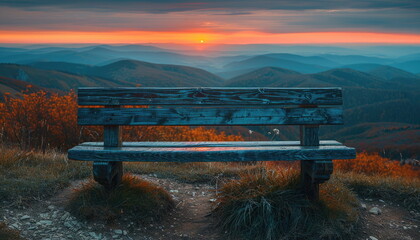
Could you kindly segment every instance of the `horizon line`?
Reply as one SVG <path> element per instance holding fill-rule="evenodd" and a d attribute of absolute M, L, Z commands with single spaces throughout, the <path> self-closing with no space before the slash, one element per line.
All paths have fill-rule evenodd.
<path fill-rule="evenodd" d="M 32 31 L 0 31 L 0 44 L 103 44 L 169 44 L 192 45 L 210 46 L 219 45 L 244 45 L 251 44 L 255 45 L 262 44 L 285 45 L 324 45 L 328 44 L 365 45 L 379 44 L 390 45 L 416 45 L 420 44 L 420 34 L 404 33 L 370 32 L 353 31 L 339 32 L 309 32 L 287 33 L 274 33 L 243 31 L 230 33 L 202 32 L 168 32 L 146 31 L 118 31 L 96 32 L 70 31 Z"/>

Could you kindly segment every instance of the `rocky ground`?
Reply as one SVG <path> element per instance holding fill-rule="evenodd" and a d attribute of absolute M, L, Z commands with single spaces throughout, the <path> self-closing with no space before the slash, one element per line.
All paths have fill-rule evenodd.
<path fill-rule="evenodd" d="M 0 209 L 0 216 L 4 216 L 2 220 L 11 228 L 21 231 L 21 235 L 28 239 L 56 240 L 69 239 L 81 240 L 110 239 L 122 239 L 126 240 L 135 239 L 141 240 L 174 239 L 220 240 L 225 238 L 214 228 L 214 221 L 208 215 L 212 207 L 214 207 L 215 185 L 182 183 L 172 179 L 161 179 L 151 175 L 141 175 L 146 179 L 166 188 L 172 195 L 176 203 L 176 207 L 167 218 L 158 224 L 149 224 L 145 226 L 139 226 L 132 222 L 124 221 L 118 224 L 108 225 L 101 223 L 80 221 L 64 210 L 64 206 L 73 189 L 79 186 L 82 182 L 74 182 L 73 185 L 47 201 L 38 202 L 26 207 L 19 207 L 7 206 Z M 420 239 L 420 230 L 419 213 L 413 211 L 409 212 L 396 205 L 392 205 L 381 200 L 361 199 L 362 223 L 361 233 L 357 240 L 392 240 L 415 240 Z"/>
<path fill-rule="evenodd" d="M 382 200 L 363 199 L 361 204 L 362 214 L 362 227 L 360 236 L 358 240 L 416 240 L 420 239 L 420 212 L 408 211 L 397 205 L 388 203 Z"/>

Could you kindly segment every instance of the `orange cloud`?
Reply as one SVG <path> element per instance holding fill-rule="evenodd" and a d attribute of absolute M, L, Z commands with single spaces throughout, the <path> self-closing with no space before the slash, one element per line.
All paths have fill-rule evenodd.
<path fill-rule="evenodd" d="M 28 44 L 51 43 L 92 43 L 115 44 L 122 43 L 126 44 L 145 43 L 165 43 L 188 44 L 197 44 L 202 41 L 209 44 L 318 44 L 361 43 L 376 44 L 420 44 L 420 34 L 379 33 L 369 32 L 317 32 L 295 33 L 275 33 L 253 32 L 220 33 L 214 32 L 190 32 L 186 31 L 182 32 L 135 31 L 90 32 L 70 31 L 0 31 L 0 43 L 19 43 Z"/>

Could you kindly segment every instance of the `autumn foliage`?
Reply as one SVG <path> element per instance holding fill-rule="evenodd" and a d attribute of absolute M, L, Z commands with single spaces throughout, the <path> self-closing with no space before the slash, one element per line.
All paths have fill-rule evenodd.
<path fill-rule="evenodd" d="M 362 152 L 357 154 L 357 158 L 348 160 L 338 160 L 334 161 L 334 170 L 345 172 L 353 172 L 360 173 L 368 175 L 372 175 L 388 177 L 397 177 L 416 178 L 420 178 L 420 170 L 408 164 L 402 165 L 397 161 L 392 160 L 381 156 L 377 153 L 370 153 Z"/>
<path fill-rule="evenodd" d="M 6 96 L 4 102 L 0 104 L 0 140 L 4 143 L 17 145 L 24 149 L 39 149 L 44 150 L 51 148 L 65 150 L 76 145 L 81 142 L 90 141 L 102 141 L 102 137 L 103 131 L 101 126 L 93 126 L 85 127 L 77 125 L 77 111 L 78 107 L 76 99 L 76 94 L 72 91 L 65 95 L 61 95 L 41 91 L 33 93 L 24 93 L 22 98 L 14 98 Z M 213 129 L 209 129 L 201 127 L 196 128 L 192 128 L 185 126 L 169 127 L 163 126 L 140 126 L 138 127 L 125 127 L 123 131 L 123 139 L 126 141 L 235 141 L 242 140 L 241 136 L 228 135 L 223 132 L 218 132 Z"/>

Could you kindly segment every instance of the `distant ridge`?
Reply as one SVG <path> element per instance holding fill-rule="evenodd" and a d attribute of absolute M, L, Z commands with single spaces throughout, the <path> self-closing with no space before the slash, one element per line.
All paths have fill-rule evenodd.
<path fill-rule="evenodd" d="M 80 64 L 64 62 L 34 62 L 27 65 L 40 69 L 47 70 L 54 70 L 69 73 L 81 75 L 87 74 L 89 71 L 93 66 L 91 65 Z"/>
<path fill-rule="evenodd" d="M 355 64 L 351 65 L 341 66 L 344 68 L 348 68 L 364 72 L 388 80 L 395 78 L 419 78 L 415 74 L 405 71 L 401 69 L 386 65 L 376 64 Z"/>
<path fill-rule="evenodd" d="M 33 67 L 24 65 L 12 64 L 0 64 L 0 76 L 15 79 L 26 82 L 41 87 L 58 90 L 66 91 L 71 89 L 75 89 L 81 86 L 105 86 L 114 87 L 123 85 L 128 83 L 109 80 L 93 76 L 79 75 L 53 70 L 46 70 L 40 69 Z"/>
<path fill-rule="evenodd" d="M 276 55 L 262 55 L 249 58 L 245 60 L 230 63 L 224 66 L 224 71 L 231 71 L 245 69 L 256 69 L 264 67 L 276 67 L 288 69 L 302 73 L 314 73 L 324 71 L 328 69 L 327 67 L 312 64 L 308 64 L 291 60 L 283 59 L 276 57 L 271 56 L 279 56 L 278 54 Z"/>
<path fill-rule="evenodd" d="M 134 84 L 139 84 L 142 86 L 155 86 L 168 87 L 191 86 L 219 86 L 223 83 L 223 79 L 213 74 L 201 69 L 179 65 L 157 64 L 132 60 L 123 60 L 100 67 L 94 67 L 90 69 L 89 74 L 92 75 L 115 80 L 127 82 Z"/>
<path fill-rule="evenodd" d="M 106 87 L 129 86 L 163 86 L 170 87 L 193 86 L 221 86 L 225 80 L 202 69 L 177 65 L 160 64 L 156 64 L 132 60 L 123 60 L 114 63 L 99 67 L 80 64 L 76 64 L 59 62 L 47 62 L 33 63 L 32 66 L 13 64 L 0 64 L 0 76 L 2 76 L 22 81 L 42 87 L 66 91 L 67 90 L 83 86 L 88 87 L 101 86 Z"/>
<path fill-rule="evenodd" d="M 419 74 L 420 72 L 420 60 L 412 60 L 414 61 L 410 61 L 398 63 L 392 64 L 392 66 L 399 68 L 406 71 L 410 72 L 414 74 Z"/>
<path fill-rule="evenodd" d="M 239 87 L 255 87 L 262 86 L 279 87 L 296 86 L 310 78 L 306 76 L 295 71 L 290 70 L 281 68 L 273 67 L 266 67 L 247 73 L 231 79 L 226 82 L 226 86 Z"/>
<path fill-rule="evenodd" d="M 269 54 L 266 54 L 262 56 L 267 56 L 273 58 L 280 59 L 289 60 L 301 63 L 326 67 L 332 68 L 341 66 L 340 65 L 340 64 L 323 57 L 319 56 L 303 56 L 294 54 L 282 53 L 273 53 Z"/>

